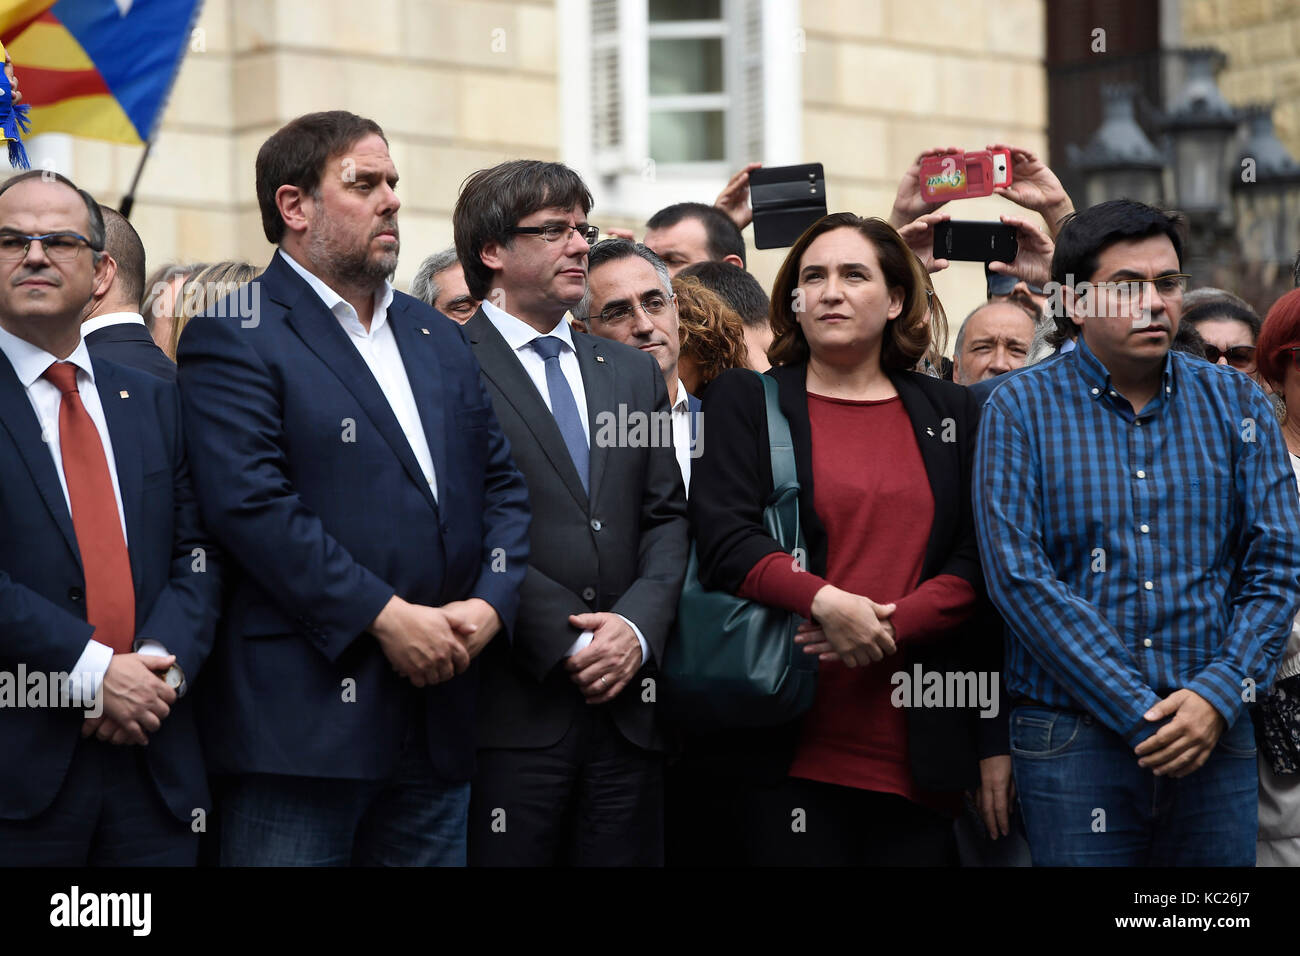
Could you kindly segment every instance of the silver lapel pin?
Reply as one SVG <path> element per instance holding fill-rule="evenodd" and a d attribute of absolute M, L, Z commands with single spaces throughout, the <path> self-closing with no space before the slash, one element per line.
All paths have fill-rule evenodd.
<path fill-rule="evenodd" d="M 119 397 L 122 399 L 129 399 L 129 391 L 125 390 L 121 390 L 119 393 Z"/>

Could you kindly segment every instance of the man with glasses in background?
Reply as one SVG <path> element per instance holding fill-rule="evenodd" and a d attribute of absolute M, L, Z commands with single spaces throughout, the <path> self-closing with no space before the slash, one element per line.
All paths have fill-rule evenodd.
<path fill-rule="evenodd" d="M 470 292 L 482 305 L 465 327 L 516 463 L 526 479 L 532 507 L 531 549 L 517 625 L 508 642 L 494 642 L 484 654 L 478 730 L 478 773 L 473 783 L 470 823 L 471 865 L 660 865 L 663 858 L 663 736 L 656 723 L 654 670 L 662 659 L 685 571 L 688 544 L 684 489 L 672 443 L 655 440 L 670 407 L 663 373 L 649 351 L 572 330 L 565 318 L 587 291 L 588 254 L 599 230 L 587 222 L 592 196 L 577 174 L 559 163 L 519 160 L 476 172 L 464 182 L 453 218 L 456 248 Z"/>
<path fill-rule="evenodd" d="M 673 442 L 684 485 L 689 490 L 691 455 L 701 401 L 687 392 L 678 375 L 680 344 L 679 321 L 676 302 L 666 264 L 647 246 L 620 238 L 603 240 L 591 249 L 589 257 L 588 289 L 577 309 L 573 325 L 579 330 L 641 349 L 656 359 L 668 388 L 672 419 Z"/>
<path fill-rule="evenodd" d="M 973 484 L 973 507 L 990 594 L 1008 627 L 1005 680 L 1013 701 L 1011 740 L 1015 776 L 1035 865 L 1254 865 L 1257 780 L 1253 731 L 1243 706 L 1270 684 L 1297 608 L 1300 576 L 1300 523 L 1292 473 L 1267 399 L 1244 375 L 1170 351 L 1183 309 L 1182 241 L 1177 218 L 1128 199 L 1100 204 L 1067 220 L 1058 237 L 1051 270 L 1079 336 L 1074 351 L 1006 380 L 985 404 Z"/>

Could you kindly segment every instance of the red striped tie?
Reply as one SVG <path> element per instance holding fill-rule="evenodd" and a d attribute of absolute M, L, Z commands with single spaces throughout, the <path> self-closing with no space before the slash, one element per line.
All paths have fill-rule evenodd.
<path fill-rule="evenodd" d="M 87 620 L 94 628 L 93 640 L 113 648 L 115 653 L 130 653 L 134 647 L 135 611 L 132 575 L 109 468 L 99 433 L 81 400 L 76 381 L 76 365 L 56 361 L 43 375 L 63 393 L 59 413 L 59 436 L 65 481 L 70 501 L 73 524 L 84 571 Z"/>

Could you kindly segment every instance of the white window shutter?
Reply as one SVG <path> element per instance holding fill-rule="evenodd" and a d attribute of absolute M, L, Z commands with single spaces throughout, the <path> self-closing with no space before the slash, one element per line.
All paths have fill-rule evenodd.
<path fill-rule="evenodd" d="M 620 169 L 626 135 L 624 124 L 624 98 L 619 30 L 619 0 L 591 0 L 591 74 L 592 159 L 596 171 L 603 174 L 614 174 Z"/>
<path fill-rule="evenodd" d="M 738 119 L 734 149 L 739 154 L 728 157 L 730 165 L 738 168 L 748 161 L 765 161 L 765 137 L 763 0 L 731 0 L 739 8 L 732 22 L 736 28 L 733 49 L 738 61 L 737 68 L 732 74 L 736 81 L 733 101 Z"/>

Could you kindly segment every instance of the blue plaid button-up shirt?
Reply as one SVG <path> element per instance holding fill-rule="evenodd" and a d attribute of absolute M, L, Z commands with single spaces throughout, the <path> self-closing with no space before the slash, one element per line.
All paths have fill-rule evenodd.
<path fill-rule="evenodd" d="M 1139 414 L 1112 386 L 1106 368 L 1081 340 L 1076 351 L 1008 379 L 989 398 L 982 416 L 972 489 L 978 540 L 990 596 L 1007 623 L 1006 684 L 1009 692 L 1055 706 L 1085 709 L 1135 746 L 1159 727 L 1143 714 L 1175 689 L 1188 688 L 1209 701 L 1232 726 L 1252 692 L 1270 684 L 1300 601 L 1300 508 L 1283 438 L 1263 392 L 1242 373 L 1171 351 L 1166 361 L 1158 394 Z"/>

